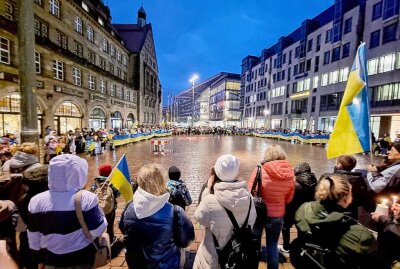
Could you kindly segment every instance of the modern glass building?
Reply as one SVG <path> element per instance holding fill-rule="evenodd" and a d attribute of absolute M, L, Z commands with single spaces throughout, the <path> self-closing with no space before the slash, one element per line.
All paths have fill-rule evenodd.
<path fill-rule="evenodd" d="M 243 112 L 243 127 L 259 127 L 264 120 L 267 128 L 307 129 L 331 131 L 335 123 L 350 69 L 354 59 L 358 45 L 363 41 L 367 43 L 367 49 L 372 129 L 378 137 L 387 132 L 393 137 L 396 131 L 400 129 L 400 49 L 398 21 L 399 17 L 399 0 L 334 0 L 332 6 L 314 18 L 303 21 L 301 26 L 286 36 L 281 37 L 274 45 L 263 50 L 260 56 L 247 56 L 242 60 L 241 83 L 241 108 Z"/>
<path fill-rule="evenodd" d="M 193 88 L 192 87 L 184 91 L 176 96 L 173 102 L 172 115 L 176 110 L 176 123 L 186 124 L 191 125 L 193 120 L 193 125 L 198 126 L 217 126 L 224 127 L 241 125 L 240 116 L 241 118 L 240 101 L 240 75 L 231 73 L 222 72 L 199 83 Z"/>

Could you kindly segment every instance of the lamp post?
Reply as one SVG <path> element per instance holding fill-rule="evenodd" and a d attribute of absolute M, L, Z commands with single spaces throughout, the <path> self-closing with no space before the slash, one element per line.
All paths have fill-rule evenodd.
<path fill-rule="evenodd" d="M 196 74 L 191 77 L 190 81 L 192 84 L 192 114 L 191 112 L 192 119 L 191 126 L 193 126 L 194 122 L 194 109 L 195 105 L 194 100 L 194 87 L 195 81 L 199 78 L 197 74 Z"/>
<path fill-rule="evenodd" d="M 270 111 L 268 109 L 264 109 L 263 113 L 264 113 L 266 121 L 268 124 L 267 123 L 264 127 L 268 129 L 268 125 L 270 124 L 269 119 Z"/>

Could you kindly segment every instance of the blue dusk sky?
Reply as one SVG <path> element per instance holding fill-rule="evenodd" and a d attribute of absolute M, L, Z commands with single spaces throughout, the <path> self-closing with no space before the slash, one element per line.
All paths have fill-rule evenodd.
<path fill-rule="evenodd" d="M 300 26 L 305 19 L 314 17 L 333 4 L 335 0 L 193 0 L 145 0 L 141 1 L 129 0 L 102 0 L 110 7 L 113 23 L 137 23 L 137 11 L 142 4 L 147 14 L 147 22 L 152 24 L 159 69 L 159 76 L 163 90 L 163 104 L 166 105 L 168 92 L 178 93 L 191 87 L 190 78 L 194 73 L 198 74 L 200 82 L 220 72 L 241 73 L 241 60 L 248 55 L 260 56 L 262 50 L 275 44 L 281 36 L 287 35 Z"/>

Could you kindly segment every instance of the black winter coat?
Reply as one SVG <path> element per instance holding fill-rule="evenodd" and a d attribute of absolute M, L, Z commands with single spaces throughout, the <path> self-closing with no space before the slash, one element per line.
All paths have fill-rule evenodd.
<path fill-rule="evenodd" d="M 303 203 L 315 200 L 314 199 L 315 193 L 315 189 L 317 181 L 315 174 L 310 172 L 306 172 L 296 175 L 295 180 L 295 190 L 293 198 L 290 203 L 286 204 L 285 215 L 284 219 L 286 223 L 294 224 L 294 220 L 295 214 L 297 210 Z"/>

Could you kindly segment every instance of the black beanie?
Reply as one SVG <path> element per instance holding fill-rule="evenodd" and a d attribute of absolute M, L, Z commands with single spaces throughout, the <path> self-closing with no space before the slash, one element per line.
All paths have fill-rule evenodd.
<path fill-rule="evenodd" d="M 174 180 L 179 180 L 181 176 L 181 173 L 179 169 L 175 166 L 171 166 L 168 171 L 169 179 Z"/>

